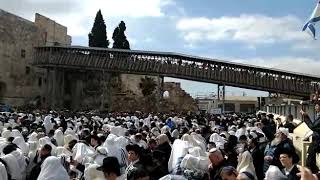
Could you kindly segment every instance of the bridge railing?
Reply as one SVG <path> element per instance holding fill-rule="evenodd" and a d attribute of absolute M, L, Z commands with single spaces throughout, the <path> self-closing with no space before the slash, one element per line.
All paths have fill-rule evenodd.
<path fill-rule="evenodd" d="M 96 69 L 112 71 L 118 71 L 130 73 L 137 73 L 160 74 L 166 76 L 175 77 L 193 80 L 199 80 L 205 82 L 210 82 L 259 90 L 303 96 L 308 96 L 317 89 L 320 83 L 320 78 L 311 76 L 264 68 L 217 60 L 213 59 L 209 59 L 170 53 L 137 51 L 95 48 L 81 48 L 59 47 L 38 47 L 36 51 L 34 64 L 38 66 L 47 67 L 54 66 L 58 67 L 73 68 Z"/>

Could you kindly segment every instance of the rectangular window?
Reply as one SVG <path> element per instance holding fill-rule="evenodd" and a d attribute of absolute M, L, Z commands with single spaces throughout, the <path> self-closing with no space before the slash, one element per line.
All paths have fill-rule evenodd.
<path fill-rule="evenodd" d="M 42 85 L 42 80 L 41 76 L 38 80 L 38 86 L 41 87 Z"/>
<path fill-rule="evenodd" d="M 31 71 L 29 66 L 26 66 L 26 74 L 30 74 L 30 70 Z"/>
<path fill-rule="evenodd" d="M 21 52 L 21 57 L 24 58 L 25 58 L 26 54 L 26 50 L 24 49 L 22 49 Z"/>

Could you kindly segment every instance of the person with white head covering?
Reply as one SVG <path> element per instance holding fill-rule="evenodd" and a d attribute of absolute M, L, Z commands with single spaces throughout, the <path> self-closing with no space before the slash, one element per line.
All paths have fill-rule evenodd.
<path fill-rule="evenodd" d="M 56 129 L 58 130 L 55 130 L 53 138 L 56 140 L 58 146 L 63 146 L 64 144 L 64 135 L 61 129 Z"/>
<path fill-rule="evenodd" d="M 171 135 L 174 139 L 178 139 L 179 137 L 179 131 L 176 129 L 174 129 L 171 134 Z"/>
<path fill-rule="evenodd" d="M 3 180 L 8 180 L 8 176 L 7 167 L 6 169 L 7 163 L 5 161 L 1 160 L 0 161 L 0 179 Z M 4 162 L 1 162 L 2 161 Z"/>
<path fill-rule="evenodd" d="M 49 157 L 45 159 L 41 166 L 41 171 L 37 180 L 69 180 L 69 176 L 66 170 L 62 164 L 60 158 L 52 156 Z"/>
<path fill-rule="evenodd" d="M 110 133 L 106 140 L 104 144 L 103 145 L 107 150 L 107 155 L 109 156 L 113 156 L 117 158 L 121 167 L 123 173 L 127 166 L 127 154 L 124 149 L 121 148 L 116 142 L 116 136 Z"/>
<path fill-rule="evenodd" d="M 38 137 L 37 139 L 38 134 L 36 132 L 32 132 L 28 137 L 28 142 L 38 142 Z"/>
<path fill-rule="evenodd" d="M 10 137 L 12 137 L 12 132 L 11 131 L 6 129 L 6 130 L 3 131 L 1 135 L 1 137 L 5 138 L 6 139 Z"/>
<path fill-rule="evenodd" d="M 23 137 L 20 131 L 16 129 L 13 129 L 12 132 L 12 137 Z"/>
<path fill-rule="evenodd" d="M 13 154 L 9 153 L 10 154 L 7 154 L 1 157 L 1 159 L 5 161 L 7 165 L 7 170 L 10 175 L 11 175 L 11 179 L 20 180 L 22 180 L 23 179 L 21 169 L 20 171 L 19 164 L 16 158 Z"/>
<path fill-rule="evenodd" d="M 51 114 L 47 115 L 44 119 L 43 125 L 44 125 L 46 132 L 47 135 L 52 128 L 53 130 L 53 125 L 51 121 L 52 115 Z"/>
<path fill-rule="evenodd" d="M 102 171 L 98 171 L 97 168 L 100 167 L 100 164 L 89 164 L 88 167 L 85 168 L 84 175 L 84 179 L 89 180 L 106 180 L 106 179 Z"/>
<path fill-rule="evenodd" d="M 51 142 L 50 138 L 46 136 L 47 137 L 44 137 L 39 139 L 39 147 L 42 148 L 43 146 L 47 144 L 51 146 L 52 150 L 52 154 L 55 154 L 56 148 L 56 146 Z"/>
<path fill-rule="evenodd" d="M 277 166 L 272 165 L 270 166 L 269 167 L 266 173 L 265 180 L 287 180 L 287 178 L 281 171 Z"/>
<path fill-rule="evenodd" d="M 216 147 L 220 149 L 224 149 L 224 144 L 226 143 L 225 139 L 218 134 L 217 133 L 213 133 L 210 137 L 209 141 L 215 143 Z"/>
<path fill-rule="evenodd" d="M 29 149 L 29 144 L 27 144 L 23 138 L 24 137 L 17 136 L 13 141 L 13 143 L 17 145 L 22 151 L 24 155 L 28 155 Z"/>
<path fill-rule="evenodd" d="M 253 180 L 257 180 L 254 164 L 253 166 L 253 160 L 251 155 L 249 151 L 245 151 L 239 155 L 238 159 L 238 163 L 237 170 L 240 176 L 241 173 Z M 253 179 L 251 178 L 254 177 Z"/>

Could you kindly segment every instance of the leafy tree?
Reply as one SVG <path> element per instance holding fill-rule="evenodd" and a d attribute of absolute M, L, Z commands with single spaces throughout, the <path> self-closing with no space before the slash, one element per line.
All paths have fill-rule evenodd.
<path fill-rule="evenodd" d="M 94 23 L 91 31 L 88 36 L 89 38 L 89 47 L 102 47 L 106 48 L 109 46 L 109 42 L 107 38 L 106 27 L 101 11 L 102 10 L 99 10 L 96 15 Z"/>
<path fill-rule="evenodd" d="M 113 47 L 113 48 L 122 49 L 130 49 L 130 45 L 124 32 L 125 32 L 126 28 L 126 26 L 124 22 L 122 20 L 119 25 L 115 29 L 113 33 L 112 39 L 114 40 Z"/>
<path fill-rule="evenodd" d="M 146 78 L 141 78 L 141 83 L 139 85 L 143 95 L 146 96 L 147 96 L 151 95 L 154 91 L 157 85 L 153 79 L 149 77 L 144 77 Z"/>

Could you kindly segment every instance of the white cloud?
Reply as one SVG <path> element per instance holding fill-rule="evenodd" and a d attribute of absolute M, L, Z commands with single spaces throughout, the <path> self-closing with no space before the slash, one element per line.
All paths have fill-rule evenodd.
<path fill-rule="evenodd" d="M 205 17 L 191 18 L 186 18 L 180 19 L 177 23 L 176 28 L 182 32 L 184 39 L 188 42 L 215 41 L 230 41 L 230 40 L 243 42 L 252 46 L 258 44 L 266 44 L 287 41 L 304 41 L 311 38 L 307 34 L 301 31 L 301 27 L 303 22 L 294 16 L 276 17 L 270 17 L 262 15 L 241 15 L 238 17 L 230 17 L 226 16 L 217 18 L 212 18 L 210 19 Z"/>
<path fill-rule="evenodd" d="M 92 27 L 88 27 L 88 22 L 92 22 L 98 10 L 101 9 L 104 18 L 108 21 L 108 18 L 115 18 L 128 17 L 132 18 L 151 17 L 160 17 L 164 16 L 163 7 L 174 4 L 172 0 L 81 0 L 81 2 L 77 0 L 48 0 L 44 1 L 40 0 L 26 0 L 22 1 L 18 0 L 0 0 L 1 8 L 30 20 L 33 21 L 35 12 L 45 15 L 63 25 L 67 26 L 69 34 L 73 36 L 87 36 L 91 28 Z"/>

